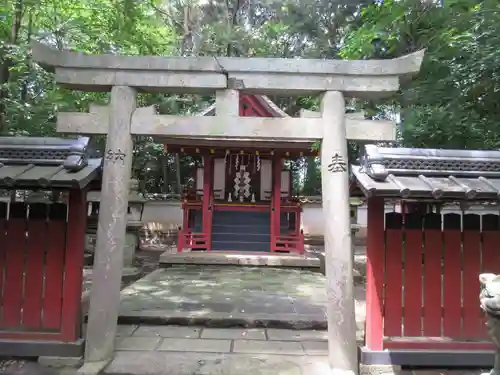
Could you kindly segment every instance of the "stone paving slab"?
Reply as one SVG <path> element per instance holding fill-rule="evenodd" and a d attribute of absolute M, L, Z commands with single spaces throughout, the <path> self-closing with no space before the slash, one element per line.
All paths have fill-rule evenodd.
<path fill-rule="evenodd" d="M 265 341 L 265 342 L 253 340 L 234 340 L 232 353 L 243 353 L 266 354 L 278 354 L 301 355 L 305 355 L 304 351 L 300 342 L 294 341 Z"/>
<path fill-rule="evenodd" d="M 267 335 L 269 340 L 295 341 L 302 341 L 306 340 L 313 341 L 327 341 L 328 337 L 326 330 L 296 330 L 296 331 L 281 329 L 267 329 Z"/>
<path fill-rule="evenodd" d="M 137 330 L 133 332 L 132 336 L 139 337 L 152 337 L 175 338 L 200 338 L 201 328 L 186 327 L 158 326 L 153 326 L 141 325 Z"/>
<path fill-rule="evenodd" d="M 167 355 L 159 352 L 138 352 L 117 352 L 115 357 L 111 364 L 105 369 L 104 373 L 110 375 L 114 374 L 140 375 L 144 374 L 153 375 L 260 375 L 324 375 L 329 373 L 327 361 L 325 357 L 318 358 L 301 356 L 228 354 L 198 353 L 188 353 L 172 352 Z"/>
<path fill-rule="evenodd" d="M 228 329 L 204 328 L 201 334 L 201 338 L 206 339 L 236 339 L 259 340 L 266 340 L 266 330 L 257 328 L 251 329 L 240 329 L 234 328 Z"/>
<path fill-rule="evenodd" d="M 121 335 L 117 337 L 117 351 L 114 359 L 104 373 L 110 375 L 273 375 L 324 375 L 330 373 L 327 360 L 328 347 L 326 331 L 305 331 L 274 329 L 244 329 L 240 328 L 220 329 L 202 327 L 156 326 L 118 326 Z M 359 375 L 466 375 L 481 374 L 479 370 L 450 371 L 446 370 L 433 371 L 429 370 L 411 371 L 394 370 L 391 366 L 362 366 Z"/>
<path fill-rule="evenodd" d="M 328 342 L 326 341 L 302 341 L 301 344 L 305 354 L 310 355 L 328 355 Z"/>
<path fill-rule="evenodd" d="M 200 339 L 194 339 L 168 338 L 163 340 L 157 350 L 161 351 L 200 352 L 223 353 L 227 353 L 231 352 L 231 340 Z"/>
<path fill-rule="evenodd" d="M 235 375 L 324 375 L 332 373 L 328 365 L 327 356 L 272 355 L 260 354 L 240 354 L 177 352 L 171 352 L 167 355 L 163 352 L 134 351 L 136 352 L 117 352 L 113 361 L 103 372 L 108 375 Z M 385 367 L 360 366 L 360 375 L 481 375 L 481 370 L 420 370 L 416 371 Z"/>
<path fill-rule="evenodd" d="M 158 337 L 126 337 L 117 341 L 116 346 L 116 350 L 120 351 L 127 350 L 135 350 L 152 351 L 157 349 L 160 344 L 162 339 Z"/>
<path fill-rule="evenodd" d="M 271 329 L 243 329 L 239 328 L 219 329 L 200 327 L 162 326 L 126 326 L 121 325 L 117 337 L 116 350 L 152 351 L 231 353 L 275 354 L 302 355 L 327 355 L 327 332 L 323 331 Z"/>
<path fill-rule="evenodd" d="M 314 271 L 279 268 L 181 265 L 155 271 L 123 290 L 121 296 L 119 323 L 177 324 L 182 325 L 201 325 L 215 327 L 266 327 L 300 329 L 327 329 L 325 277 Z M 356 285 L 358 321 L 361 329 L 364 325 L 364 285 Z"/>
<path fill-rule="evenodd" d="M 315 342 L 320 341 L 327 342 L 327 331 L 313 330 L 296 330 L 253 328 L 233 328 L 223 329 L 217 328 L 195 327 L 164 325 L 118 325 L 117 342 L 126 338 L 159 339 L 163 338 L 182 339 L 188 339 L 187 343 L 193 343 L 196 339 L 209 340 L 241 340 L 268 341 L 272 342 L 276 341 Z"/>

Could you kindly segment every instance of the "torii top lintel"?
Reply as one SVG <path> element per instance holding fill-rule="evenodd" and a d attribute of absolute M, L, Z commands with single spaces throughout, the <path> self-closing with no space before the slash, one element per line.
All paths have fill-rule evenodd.
<path fill-rule="evenodd" d="M 319 93 L 325 91 L 341 91 L 348 96 L 375 98 L 393 93 L 399 90 L 400 79 L 409 79 L 418 73 L 424 56 L 424 50 L 398 58 L 383 60 L 334 60 L 266 58 L 207 57 L 118 56 L 114 55 L 90 55 L 76 52 L 60 51 L 39 43 L 32 43 L 32 58 L 50 71 L 55 71 L 57 83 L 67 87 L 87 91 L 109 91 L 112 86 L 129 86 L 139 88 L 145 91 L 155 91 L 185 93 L 201 93 L 230 88 L 253 94 L 284 94 L 293 95 Z"/>

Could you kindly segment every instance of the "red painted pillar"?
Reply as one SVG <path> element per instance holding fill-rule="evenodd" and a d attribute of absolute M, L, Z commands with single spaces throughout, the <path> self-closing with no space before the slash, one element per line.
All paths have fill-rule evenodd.
<path fill-rule="evenodd" d="M 296 212 L 296 220 L 295 232 L 296 236 L 300 236 L 301 232 L 301 213 L 302 209 L 298 204 L 298 208 Z"/>
<path fill-rule="evenodd" d="M 371 350 L 383 350 L 383 301 L 382 297 L 384 278 L 384 253 L 385 249 L 384 238 L 384 222 L 385 218 L 384 203 L 384 199 L 379 197 L 368 198 L 367 243 L 367 262 L 366 269 L 367 273 L 366 290 L 366 337 L 365 339 L 367 348 Z"/>
<path fill-rule="evenodd" d="M 66 240 L 65 255 L 63 291 L 62 300 L 62 319 L 61 335 L 64 341 L 74 341 L 80 338 L 81 334 L 81 306 L 82 284 L 84 261 L 84 253 L 87 210 L 86 190 L 70 190 L 69 194 L 67 230 Z"/>
<path fill-rule="evenodd" d="M 273 175 L 272 198 L 271 228 L 272 246 L 271 251 L 274 251 L 275 242 L 277 238 L 280 234 L 280 217 L 281 195 L 281 179 L 282 161 L 280 157 L 274 157 L 272 163 Z"/>
<path fill-rule="evenodd" d="M 183 213 L 183 223 L 181 228 L 179 228 L 178 236 L 178 240 L 177 247 L 178 253 L 182 252 L 185 246 L 185 241 L 186 235 L 189 231 L 190 233 L 189 222 L 189 210 L 188 206 L 185 201 L 182 205 Z"/>
<path fill-rule="evenodd" d="M 207 251 L 211 251 L 212 216 L 213 214 L 213 201 L 212 197 L 213 193 L 213 157 L 209 155 L 205 155 L 204 158 L 203 185 L 203 193 L 202 216 L 202 231 L 207 237 Z"/>

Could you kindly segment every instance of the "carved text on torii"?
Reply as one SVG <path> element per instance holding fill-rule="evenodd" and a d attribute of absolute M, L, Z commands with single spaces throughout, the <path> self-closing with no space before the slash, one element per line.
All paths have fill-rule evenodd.
<path fill-rule="evenodd" d="M 105 159 L 110 162 L 114 164 L 117 162 L 121 163 L 123 166 L 125 160 L 126 154 L 122 152 L 120 148 L 118 148 L 117 151 L 112 151 L 114 150 L 109 149 L 106 153 Z"/>
<path fill-rule="evenodd" d="M 343 158 L 339 153 L 335 153 L 335 154 L 336 155 L 332 156 L 332 160 L 330 164 L 328 166 L 328 171 L 333 173 L 346 172 L 347 168 L 346 167 L 346 163 Z"/>

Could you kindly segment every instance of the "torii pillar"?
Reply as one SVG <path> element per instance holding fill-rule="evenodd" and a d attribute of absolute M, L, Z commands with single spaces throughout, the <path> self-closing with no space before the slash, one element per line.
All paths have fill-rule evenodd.
<path fill-rule="evenodd" d="M 106 362 L 113 356 L 120 299 L 120 293 L 109 293 L 109 288 L 120 291 L 121 287 L 129 191 L 129 184 L 131 176 L 133 146 L 131 132 L 131 119 L 136 107 L 136 89 L 125 86 L 114 86 L 111 90 L 109 110 L 109 135 L 106 144 L 101 192 L 101 202 L 98 221 L 97 238 L 90 296 L 88 321 L 86 337 L 85 360 L 89 362 Z M 108 284 L 108 289 L 102 286 Z"/>
<path fill-rule="evenodd" d="M 321 151 L 322 204 L 324 219 L 325 272 L 327 281 L 327 308 L 329 356 L 330 363 L 334 365 L 339 374 L 349 374 L 358 367 L 356 336 L 356 331 L 353 276 L 353 257 L 351 241 L 351 224 L 350 219 L 348 161 L 346 136 L 345 103 L 343 94 L 337 90 L 324 93 L 321 102 L 321 116 L 324 124 Z"/>
<path fill-rule="evenodd" d="M 352 369 L 356 369 L 358 365 L 356 338 L 356 330 L 353 275 L 353 260 L 349 198 L 348 156 L 346 139 L 354 139 L 348 133 L 347 129 L 356 129 L 360 131 L 355 139 L 368 139 L 371 135 L 361 133 L 370 129 L 390 125 L 382 121 L 365 120 L 363 113 L 345 114 L 345 99 L 343 93 L 339 91 L 328 91 L 322 95 L 321 101 L 320 112 L 301 110 L 301 118 L 321 118 L 323 125 L 323 137 L 321 147 L 321 165 L 322 199 L 323 216 L 325 221 L 324 237 L 325 251 L 325 273 L 327 281 L 327 305 L 329 356 L 329 362 L 334 365 L 334 374 L 352 374 Z"/>

